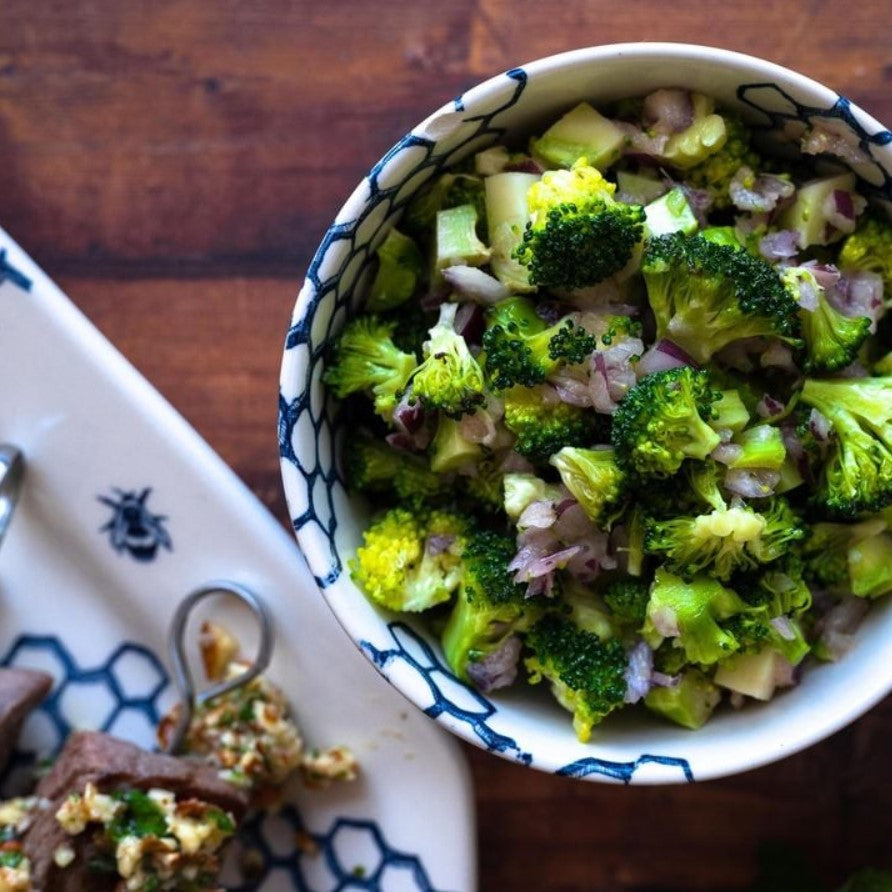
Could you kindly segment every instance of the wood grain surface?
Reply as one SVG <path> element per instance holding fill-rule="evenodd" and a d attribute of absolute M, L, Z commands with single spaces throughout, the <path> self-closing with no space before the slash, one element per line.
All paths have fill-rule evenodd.
<path fill-rule="evenodd" d="M 282 341 L 301 276 L 324 229 L 362 174 L 399 136 L 429 112 L 485 76 L 545 54 L 584 45 L 631 40 L 678 40 L 724 46 L 792 66 L 848 95 L 879 119 L 892 123 L 892 4 L 890 0 L 723 3 L 688 0 L 560 0 L 468 0 L 401 2 L 393 0 L 0 0 L 0 221 L 227 461 L 283 523 L 289 522 L 280 489 L 275 433 L 277 376 Z M 580 783 L 532 772 L 466 747 L 477 787 L 481 890 L 739 890 L 751 883 L 760 845 L 785 843 L 802 853 L 828 883 L 858 866 L 892 862 L 892 701 L 887 700 L 866 717 L 807 752 L 738 777 L 685 787 L 635 788 Z"/>

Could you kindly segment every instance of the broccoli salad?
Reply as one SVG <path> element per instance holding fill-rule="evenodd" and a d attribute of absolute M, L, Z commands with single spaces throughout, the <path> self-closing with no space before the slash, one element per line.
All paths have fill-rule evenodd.
<path fill-rule="evenodd" d="M 635 704 L 689 729 L 702 726 L 723 700 L 735 707 L 797 683 L 804 661 L 840 659 L 872 600 L 892 592 L 892 361 L 884 312 L 892 293 L 892 224 L 860 194 L 855 176 L 839 162 L 858 160 L 859 147 L 809 129 L 786 161 L 762 152 L 745 121 L 705 95 L 669 88 L 598 110 L 582 102 L 522 147 L 495 145 L 433 179 L 413 200 L 377 250 L 377 265 L 361 308 L 332 344 L 323 379 L 352 422 L 341 463 L 349 489 L 367 496 L 375 512 L 350 565 L 351 577 L 374 604 L 392 611 L 424 613 L 454 674 L 488 693 L 524 680 L 547 683 L 583 742 L 609 713 Z"/>

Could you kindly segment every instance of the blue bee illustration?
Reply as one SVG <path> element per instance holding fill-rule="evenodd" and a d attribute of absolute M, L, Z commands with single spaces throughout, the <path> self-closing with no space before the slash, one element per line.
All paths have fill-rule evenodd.
<path fill-rule="evenodd" d="M 99 531 L 109 533 L 110 543 L 117 552 L 127 552 L 136 560 L 146 562 L 154 559 L 160 546 L 172 551 L 172 542 L 170 536 L 164 526 L 165 516 L 152 514 L 145 505 L 152 490 L 148 486 L 140 492 L 134 491 L 126 491 L 113 487 L 116 499 L 99 495 L 98 500 L 109 507 L 114 512 L 111 518 Z"/>
<path fill-rule="evenodd" d="M 7 280 L 23 290 L 29 291 L 31 287 L 31 280 L 10 264 L 6 258 L 6 249 L 0 249 L 0 284 Z"/>

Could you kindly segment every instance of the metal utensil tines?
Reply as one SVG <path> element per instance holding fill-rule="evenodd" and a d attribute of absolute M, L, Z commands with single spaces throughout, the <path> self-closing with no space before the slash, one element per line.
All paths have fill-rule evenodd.
<path fill-rule="evenodd" d="M 0 444 L 0 544 L 3 539 L 11 522 L 19 497 L 25 466 L 23 454 L 16 446 L 9 444 Z"/>
<path fill-rule="evenodd" d="M 247 684 L 266 669 L 270 661 L 273 645 L 273 623 L 267 607 L 259 597 L 241 584 L 225 580 L 215 580 L 193 591 L 183 599 L 173 617 L 168 634 L 168 649 L 173 670 L 173 679 L 180 698 L 177 722 L 164 748 L 165 753 L 176 754 L 181 748 L 196 708 Z M 196 687 L 188 663 L 186 634 L 190 615 L 198 603 L 215 595 L 231 596 L 242 602 L 251 612 L 258 625 L 259 641 L 256 656 L 243 672 L 232 678 L 218 682 L 196 693 Z"/>

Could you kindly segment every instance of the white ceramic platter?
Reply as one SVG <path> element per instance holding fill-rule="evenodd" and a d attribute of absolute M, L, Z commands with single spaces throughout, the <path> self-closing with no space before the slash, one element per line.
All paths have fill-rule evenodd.
<path fill-rule="evenodd" d="M 310 745 L 349 744 L 363 768 L 358 782 L 311 791 L 296 784 L 282 813 L 249 823 L 249 844 L 265 856 L 261 881 L 237 889 L 288 890 L 473 890 L 476 884 L 475 833 L 469 775 L 456 744 L 436 725 L 407 704 L 356 651 L 324 603 L 294 542 L 211 449 L 81 314 L 4 232 L 0 229 L 0 440 L 17 444 L 26 455 L 27 469 L 21 501 L 0 553 L 0 663 L 48 669 L 57 681 L 50 699 L 27 723 L 6 788 L 18 781 L 32 760 L 52 753 L 71 728 L 97 727 L 150 747 L 154 721 L 176 697 L 168 681 L 165 632 L 178 600 L 211 579 L 230 578 L 252 589 L 270 605 L 278 632 L 270 676 L 286 690 Z M 251 643 L 248 616 L 223 602 L 214 607 L 223 623 Z M 316 854 L 297 850 L 298 830 L 315 839 Z"/>

